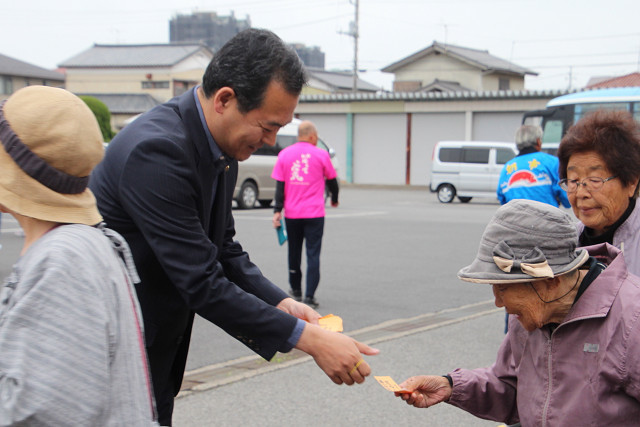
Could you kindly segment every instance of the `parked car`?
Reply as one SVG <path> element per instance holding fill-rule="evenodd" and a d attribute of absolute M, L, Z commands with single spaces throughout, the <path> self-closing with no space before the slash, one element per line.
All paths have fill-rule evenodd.
<path fill-rule="evenodd" d="M 431 168 L 430 191 L 437 193 L 438 200 L 442 203 L 451 203 L 456 196 L 463 203 L 467 203 L 474 197 L 486 197 L 497 198 L 496 193 L 500 173 L 505 163 L 516 156 L 518 152 L 515 143 L 482 141 L 443 141 L 437 143 L 433 151 Z"/>
<path fill-rule="evenodd" d="M 301 122 L 298 118 L 280 129 L 276 137 L 276 144 L 272 147 L 265 144 L 246 160 L 239 163 L 238 177 L 234 193 L 234 197 L 239 209 L 250 209 L 254 207 L 257 201 L 261 206 L 266 207 L 270 206 L 275 195 L 276 182 L 271 176 L 279 152 L 297 141 L 298 127 Z M 338 162 L 333 149 L 319 138 L 317 146 L 327 151 L 331 157 L 334 168 L 338 171 Z"/>

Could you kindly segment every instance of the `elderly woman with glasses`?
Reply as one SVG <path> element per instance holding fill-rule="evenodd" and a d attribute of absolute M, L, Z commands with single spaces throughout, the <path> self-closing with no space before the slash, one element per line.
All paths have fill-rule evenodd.
<path fill-rule="evenodd" d="M 479 417 L 511 424 L 521 422 L 522 426 L 633 426 L 640 422 L 640 277 L 630 274 L 620 250 L 606 243 L 578 249 L 578 234 L 572 217 L 567 213 L 544 203 L 527 200 L 514 200 L 500 207 L 484 231 L 475 261 L 457 273 L 463 281 L 492 285 L 496 306 L 505 308 L 510 315 L 509 330 L 500 347 L 494 364 L 485 368 L 455 370 L 443 376 L 423 375 L 411 377 L 399 385 L 403 390 L 395 393 L 409 404 L 419 408 L 426 408 L 444 401 Z"/>
<path fill-rule="evenodd" d="M 627 111 L 598 111 L 582 119 L 569 129 L 558 149 L 560 184 L 566 191 L 575 215 L 580 221 L 579 228 L 579 245 L 584 246 L 607 242 L 622 250 L 631 272 L 640 276 L 640 207 L 636 206 L 640 173 L 640 126 Z"/>

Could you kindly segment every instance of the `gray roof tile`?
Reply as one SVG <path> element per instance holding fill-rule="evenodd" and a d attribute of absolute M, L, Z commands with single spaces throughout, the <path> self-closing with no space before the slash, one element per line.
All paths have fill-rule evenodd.
<path fill-rule="evenodd" d="M 378 93 L 374 94 L 370 93 L 347 93 L 325 94 L 303 95 L 300 98 L 300 103 L 336 102 L 343 102 L 374 101 L 378 100 L 393 101 L 418 102 L 431 101 L 456 101 L 461 99 L 466 100 L 476 99 L 480 100 L 491 99 L 499 100 L 504 99 L 548 99 L 569 93 L 567 90 L 519 90 L 513 91 L 510 90 L 506 91 L 478 91 L 446 92 L 394 92 Z"/>
<path fill-rule="evenodd" d="M 203 49 L 213 54 L 209 48 L 204 45 L 196 43 L 172 43 L 167 44 L 123 45 L 102 45 L 96 44 L 92 47 L 62 62 L 59 66 L 65 68 L 114 68 L 157 67 L 171 67 L 186 58 Z"/>
<path fill-rule="evenodd" d="M 136 114 L 145 112 L 161 103 L 149 94 L 105 94 L 83 93 L 76 93 L 77 96 L 92 96 L 104 103 L 112 114 Z"/>
<path fill-rule="evenodd" d="M 473 90 L 464 86 L 457 82 L 438 80 L 440 79 L 435 79 L 432 83 L 420 88 L 419 91 L 427 92 L 430 91 L 435 91 L 458 92 L 469 92 Z"/>
<path fill-rule="evenodd" d="M 437 52 L 445 54 L 472 65 L 484 71 L 490 71 L 509 72 L 523 75 L 527 74 L 532 75 L 537 75 L 538 73 L 500 58 L 492 55 L 486 50 L 480 50 L 445 44 L 435 41 L 432 45 L 424 49 L 385 67 L 380 71 L 387 72 L 393 72 L 402 67 L 435 52 Z"/>
<path fill-rule="evenodd" d="M 63 82 L 65 81 L 65 75 L 56 71 L 50 70 L 4 55 L 0 54 L 0 75 L 33 78 Z"/>
<path fill-rule="evenodd" d="M 353 86 L 353 74 L 349 72 L 330 71 L 312 67 L 307 67 L 308 73 L 317 79 L 339 90 L 351 90 Z M 358 78 L 357 83 L 357 87 L 358 91 L 373 92 L 380 90 L 380 88 L 370 83 Z"/>

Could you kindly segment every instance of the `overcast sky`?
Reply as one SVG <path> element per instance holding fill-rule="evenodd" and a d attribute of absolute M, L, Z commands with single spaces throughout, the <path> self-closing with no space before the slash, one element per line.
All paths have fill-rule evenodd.
<path fill-rule="evenodd" d="M 427 47 L 434 41 L 483 50 L 539 73 L 538 77 L 526 77 L 526 89 L 561 89 L 583 87 L 590 77 L 623 75 L 640 70 L 640 0 L 359 0 L 359 39 L 358 68 L 367 71 L 360 76 L 374 84 L 390 89 L 393 76 L 378 72 L 381 68 Z M 353 69 L 354 46 L 352 37 L 344 34 L 355 17 L 355 0 L 105 0 L 1 0 L 0 6 L 0 53 L 46 68 L 52 68 L 95 44 L 167 43 L 169 39 L 169 20 L 176 14 L 188 14 L 194 11 L 214 11 L 223 16 L 233 12 L 238 19 L 250 18 L 252 26 L 271 29 L 287 42 L 319 46 L 324 53 L 326 69 Z"/>

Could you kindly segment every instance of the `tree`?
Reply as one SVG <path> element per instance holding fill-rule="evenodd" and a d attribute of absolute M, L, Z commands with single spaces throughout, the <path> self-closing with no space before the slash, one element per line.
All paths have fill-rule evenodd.
<path fill-rule="evenodd" d="M 109 110 L 105 104 L 96 98 L 91 96 L 79 96 L 87 105 L 91 109 L 94 114 L 96 118 L 103 136 L 105 142 L 109 142 L 115 135 L 111 127 L 111 114 Z"/>

